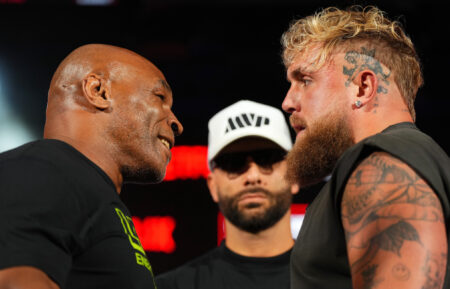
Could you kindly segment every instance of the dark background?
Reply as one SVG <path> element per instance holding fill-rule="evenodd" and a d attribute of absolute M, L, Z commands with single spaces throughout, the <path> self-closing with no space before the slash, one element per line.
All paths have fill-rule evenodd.
<path fill-rule="evenodd" d="M 432 1 L 344 1 L 300 0 L 259 1 L 255 0 L 215 1 L 146 0 L 118 1 L 109 7 L 80 6 L 69 0 L 45 1 L 26 1 L 0 0 L 0 92 L 6 97 L 14 113 L 37 139 L 41 136 L 44 123 L 47 91 L 52 74 L 61 60 L 76 47 L 89 43 L 106 43 L 128 48 L 148 58 L 163 71 L 174 92 L 174 111 L 184 126 L 186 132 L 177 139 L 177 145 L 207 145 L 207 120 L 220 109 L 240 99 L 251 99 L 279 107 L 288 88 L 280 55 L 280 37 L 291 21 L 328 6 L 346 7 L 352 4 L 375 5 L 388 13 L 388 17 L 400 19 L 415 44 L 422 61 L 425 82 L 416 99 L 417 126 L 430 135 L 449 153 L 450 141 L 447 116 L 450 102 L 446 90 L 449 80 L 445 72 L 450 63 L 444 43 L 449 26 L 439 13 L 442 9 Z M 173 254 L 149 253 L 149 258 L 156 274 L 179 265 L 216 245 L 216 206 L 210 198 L 204 179 L 198 180 L 173 181 L 151 186 L 126 185 L 121 195 L 133 215 L 143 217 L 149 215 L 172 215 L 178 223 L 173 235 L 178 247 Z M 294 202 L 308 202 L 316 187 L 297 196 Z"/>

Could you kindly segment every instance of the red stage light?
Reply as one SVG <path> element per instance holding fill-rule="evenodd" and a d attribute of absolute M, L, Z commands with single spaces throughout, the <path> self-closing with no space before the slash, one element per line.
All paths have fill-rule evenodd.
<path fill-rule="evenodd" d="M 176 222 L 174 218 L 170 216 L 151 216 L 147 217 L 142 220 L 138 217 L 132 217 L 133 222 L 138 236 L 145 251 L 158 252 L 171 253 L 175 252 L 176 244 L 173 238 L 173 232 L 176 226 Z"/>
<path fill-rule="evenodd" d="M 194 179 L 205 178 L 209 175 L 209 170 L 207 164 L 207 146 L 176 146 L 171 149 L 172 154 L 172 158 L 167 168 L 166 172 L 165 181 L 189 179 Z"/>

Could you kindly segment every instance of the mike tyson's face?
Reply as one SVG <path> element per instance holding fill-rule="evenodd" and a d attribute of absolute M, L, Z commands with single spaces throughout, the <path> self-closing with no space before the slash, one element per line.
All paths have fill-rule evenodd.
<path fill-rule="evenodd" d="M 163 179 L 167 165 L 171 158 L 171 149 L 174 144 L 175 134 L 182 133 L 182 127 L 171 109 L 173 101 L 171 90 L 162 73 L 149 62 L 141 62 L 122 69 L 119 82 L 112 84 L 113 106 L 113 119 L 108 131 L 117 148 L 117 153 L 124 181 L 139 182 L 158 182 Z"/>

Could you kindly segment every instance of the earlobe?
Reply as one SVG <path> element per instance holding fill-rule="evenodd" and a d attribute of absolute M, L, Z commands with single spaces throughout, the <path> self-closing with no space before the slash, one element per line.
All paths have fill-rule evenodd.
<path fill-rule="evenodd" d="M 99 76 L 95 74 L 90 74 L 84 78 L 82 82 L 84 95 L 88 102 L 95 107 L 102 110 L 109 108 L 111 104 L 110 99 L 110 92 L 105 80 Z"/>
<path fill-rule="evenodd" d="M 291 194 L 295 195 L 296 194 L 299 192 L 300 186 L 297 184 L 292 184 L 291 187 Z"/>
<path fill-rule="evenodd" d="M 356 97 L 353 102 L 354 108 L 359 108 L 365 105 L 375 98 L 377 92 L 377 88 L 378 82 L 377 78 L 373 71 L 369 70 L 365 70 L 358 73 L 357 77 L 355 77 L 354 81 L 358 88 L 358 91 Z"/>

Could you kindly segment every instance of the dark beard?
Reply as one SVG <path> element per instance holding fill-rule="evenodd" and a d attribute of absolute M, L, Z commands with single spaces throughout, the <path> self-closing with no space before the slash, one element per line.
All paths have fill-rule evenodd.
<path fill-rule="evenodd" d="M 127 183 L 150 184 L 161 183 L 165 176 L 165 171 L 161 172 L 153 168 L 146 168 L 143 164 L 141 167 L 137 167 L 123 166 L 121 171 L 123 178 L 123 183 Z"/>
<path fill-rule="evenodd" d="M 243 191 L 232 197 L 221 197 L 218 203 L 221 211 L 227 220 L 240 229 L 249 233 L 256 234 L 271 227 L 279 221 L 286 213 L 290 208 L 292 201 L 292 195 L 289 188 L 285 191 L 272 193 L 264 189 L 260 188 Z M 243 194 L 252 192 L 263 193 L 268 197 L 270 204 L 268 208 L 261 212 L 251 213 L 246 212 L 246 210 L 259 207 L 261 204 L 253 203 L 249 203 L 243 208 L 239 208 L 238 200 Z"/>
<path fill-rule="evenodd" d="M 287 157 L 287 162 L 288 168 L 286 178 L 289 182 L 299 183 L 302 188 L 319 182 L 331 173 L 341 155 L 350 147 L 353 145 L 352 134 L 351 130 L 344 117 L 339 115 L 331 116 L 327 115 L 307 128 L 305 137 L 300 142 L 296 142 Z"/>

